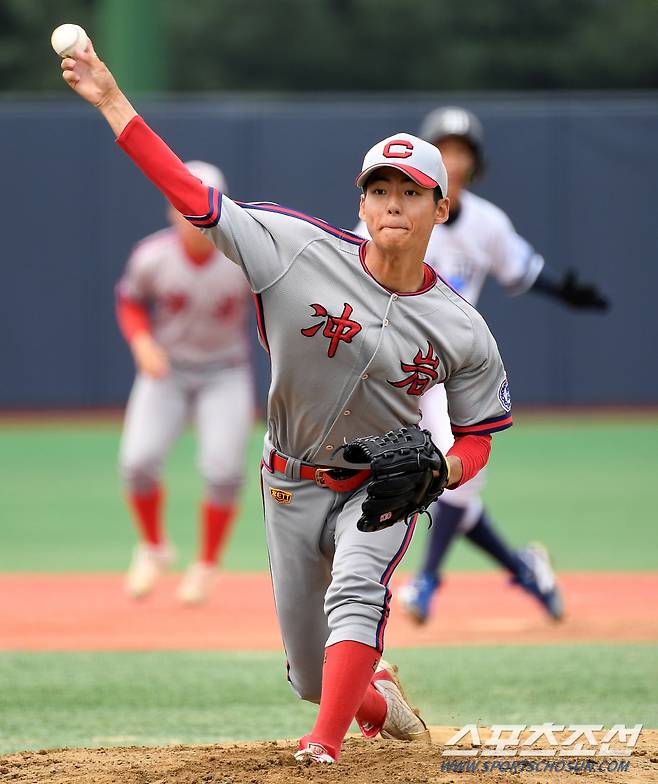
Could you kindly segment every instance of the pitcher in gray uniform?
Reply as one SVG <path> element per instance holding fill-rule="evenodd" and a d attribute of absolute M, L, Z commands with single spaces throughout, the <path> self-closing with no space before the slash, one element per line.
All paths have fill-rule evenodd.
<path fill-rule="evenodd" d="M 438 382 L 445 385 L 451 421 L 459 434 L 447 457 L 451 488 L 473 477 L 488 460 L 491 433 L 511 426 L 509 387 L 497 347 L 482 317 L 422 262 L 433 226 L 448 219 L 447 175 L 437 148 L 404 132 L 380 141 L 367 153 L 356 185 L 362 188 L 360 211 L 373 240 L 367 241 L 318 219 L 269 203 L 239 203 L 198 181 L 135 111 L 91 46 L 62 62 L 64 80 L 80 95 L 99 109 L 117 136 L 118 144 L 191 223 L 207 231 L 220 250 L 243 270 L 257 299 L 261 342 L 270 352 L 272 373 L 262 471 L 265 520 L 276 606 L 288 662 L 288 677 L 297 696 L 320 704 L 315 726 L 300 741 L 297 759 L 329 764 L 338 759 L 342 740 L 354 717 L 365 735 L 429 742 L 427 727 L 406 702 L 393 668 L 380 659 L 391 596 L 389 582 L 413 535 L 414 521 L 398 523 L 374 533 L 358 531 L 357 525 L 366 491 L 338 449 L 347 440 L 419 423 L 419 397 Z M 347 469 L 337 477 L 336 467 Z"/>
<path fill-rule="evenodd" d="M 199 442 L 199 467 L 206 485 L 199 515 L 199 553 L 179 585 L 178 598 L 185 603 L 199 603 L 208 598 L 214 573 L 237 510 L 237 497 L 243 478 L 246 446 L 252 423 L 253 399 L 247 328 L 249 289 L 242 273 L 199 231 L 170 206 L 168 214 L 172 227 L 145 238 L 135 247 L 117 288 L 117 315 L 120 328 L 134 355 L 137 373 L 127 408 L 120 453 L 121 472 L 140 538 L 125 582 L 128 593 L 136 599 L 148 595 L 162 571 L 170 565 L 175 553 L 165 537 L 161 475 L 165 458 L 190 419 L 194 422 Z M 227 189 L 220 169 L 201 160 L 186 163 L 191 172 L 212 187 Z"/>

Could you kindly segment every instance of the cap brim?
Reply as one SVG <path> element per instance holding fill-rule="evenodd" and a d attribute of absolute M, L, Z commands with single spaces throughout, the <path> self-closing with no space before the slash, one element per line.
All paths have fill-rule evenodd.
<path fill-rule="evenodd" d="M 423 188 L 432 189 L 437 187 L 439 183 L 416 168 L 407 165 L 396 163 L 383 163 L 376 164 L 362 171 L 357 178 L 355 183 L 357 187 L 362 187 L 364 183 L 372 172 L 378 169 L 387 167 L 396 169 L 402 172 Z"/>

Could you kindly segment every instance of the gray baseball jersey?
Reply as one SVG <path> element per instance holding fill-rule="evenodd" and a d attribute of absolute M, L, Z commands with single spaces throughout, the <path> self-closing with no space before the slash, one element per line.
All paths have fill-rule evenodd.
<path fill-rule="evenodd" d="M 268 434 L 275 449 L 310 463 L 327 464 L 339 445 L 353 438 L 419 422 L 419 397 L 434 384 L 445 383 L 453 431 L 458 434 L 487 434 L 511 425 L 509 391 L 498 348 L 481 315 L 426 267 L 426 285 L 418 292 L 403 294 L 386 290 L 369 273 L 366 263 L 366 241 L 322 221 L 270 203 L 241 203 L 222 197 L 218 226 L 209 230 L 220 250 L 242 267 L 257 297 L 261 340 L 271 353 L 272 375 L 268 411 Z M 339 457 L 330 464 L 348 466 Z"/>
<path fill-rule="evenodd" d="M 152 307 L 151 321 L 153 335 L 172 363 L 186 366 L 212 363 L 216 365 L 231 366 L 248 362 L 249 352 L 247 325 L 249 290 L 243 275 L 219 252 L 215 252 L 212 258 L 201 265 L 195 264 L 188 258 L 174 229 L 165 229 L 144 239 L 135 248 L 128 262 L 125 272 L 118 285 L 119 295 Z"/>

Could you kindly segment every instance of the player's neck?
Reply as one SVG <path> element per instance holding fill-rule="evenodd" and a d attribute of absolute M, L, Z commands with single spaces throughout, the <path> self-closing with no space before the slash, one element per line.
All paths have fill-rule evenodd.
<path fill-rule="evenodd" d="M 192 238 L 186 235 L 181 235 L 181 243 L 186 257 L 190 262 L 196 266 L 202 266 L 209 262 L 214 253 L 214 246 L 202 236 L 200 238 L 204 242 L 199 242 L 196 237 Z"/>
<path fill-rule="evenodd" d="M 423 288 L 424 282 L 423 254 L 416 250 L 404 253 L 386 252 L 373 242 L 369 241 L 366 247 L 365 262 L 368 270 L 378 283 L 391 291 L 403 293 L 414 292 Z"/>

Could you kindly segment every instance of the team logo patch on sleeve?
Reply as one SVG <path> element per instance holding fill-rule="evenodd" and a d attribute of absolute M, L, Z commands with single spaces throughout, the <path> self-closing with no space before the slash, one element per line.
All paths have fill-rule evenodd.
<path fill-rule="evenodd" d="M 511 401 L 511 397 L 508 379 L 505 377 L 499 389 L 498 394 L 498 398 L 504 410 L 509 413 L 511 410 L 512 405 Z"/>
<path fill-rule="evenodd" d="M 270 492 L 271 497 L 279 504 L 287 505 L 291 503 L 293 499 L 293 493 L 282 489 L 271 487 Z"/>

